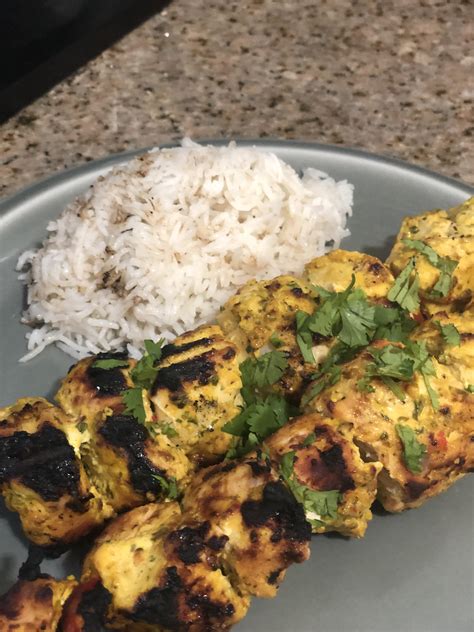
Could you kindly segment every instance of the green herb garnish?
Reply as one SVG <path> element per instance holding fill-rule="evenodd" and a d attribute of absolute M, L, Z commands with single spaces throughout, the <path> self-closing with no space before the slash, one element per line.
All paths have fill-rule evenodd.
<path fill-rule="evenodd" d="M 264 439 L 286 423 L 295 411 L 283 397 L 270 389 L 279 380 L 288 366 L 288 362 L 284 353 L 279 351 L 273 351 L 256 358 L 248 358 L 240 364 L 240 368 L 242 383 L 241 393 L 245 404 L 240 413 L 222 427 L 223 431 L 233 435 L 238 438 L 226 456 L 230 458 L 243 455 Z"/>
<path fill-rule="evenodd" d="M 162 347 L 165 341 L 161 339 L 156 343 L 151 340 L 144 340 L 145 352 L 131 372 L 131 377 L 133 382 L 136 387 L 140 386 L 140 387 L 148 390 L 152 385 L 155 379 L 158 369 L 156 365 L 160 360 L 162 352 Z"/>
<path fill-rule="evenodd" d="M 170 423 L 163 423 L 158 426 L 158 427 L 161 433 L 169 437 L 169 438 L 173 438 L 177 436 L 179 434 L 175 429 Z"/>
<path fill-rule="evenodd" d="M 404 450 L 404 460 L 407 467 L 412 473 L 420 473 L 422 470 L 422 462 L 427 452 L 426 447 L 424 444 L 418 441 L 415 431 L 409 426 L 400 424 L 396 424 L 395 427 L 398 435 L 402 442 Z"/>
<path fill-rule="evenodd" d="M 143 399 L 143 389 L 139 386 L 134 388 L 128 389 L 122 392 L 122 398 L 125 404 L 125 414 L 128 414 L 132 416 L 141 423 L 144 424 L 146 419 L 146 414 Z"/>
<path fill-rule="evenodd" d="M 461 337 L 459 332 L 454 324 L 443 325 L 438 321 L 434 321 L 440 332 L 444 342 L 448 346 L 459 346 L 461 342 Z"/>
<path fill-rule="evenodd" d="M 432 298 L 438 298 L 447 296 L 451 288 L 453 280 L 452 276 L 454 271 L 458 265 L 458 262 L 447 257 L 440 256 L 432 247 L 420 240 L 407 239 L 403 239 L 403 243 L 408 247 L 422 254 L 429 262 L 433 266 L 437 268 L 440 272 L 439 278 L 432 290 L 428 295 Z"/>
<path fill-rule="evenodd" d="M 397 278 L 388 293 L 387 298 L 391 301 L 396 303 L 409 312 L 417 312 L 420 306 L 419 291 L 419 278 L 416 272 L 413 281 L 411 281 L 411 275 L 415 268 L 415 259 L 412 258 Z"/>
<path fill-rule="evenodd" d="M 315 527 L 320 527 L 325 526 L 324 518 L 335 519 L 338 514 L 338 505 L 343 495 L 338 490 L 320 491 L 315 491 L 298 482 L 295 477 L 294 470 L 295 452 L 289 452 L 283 455 L 280 465 L 280 474 L 283 479 L 291 490 L 297 501 L 303 505 L 308 521 Z M 316 514 L 320 518 L 314 518 L 307 514 Z"/>
<path fill-rule="evenodd" d="M 416 370 L 421 373 L 432 405 L 436 411 L 439 407 L 437 392 L 431 386 L 429 377 L 436 375 L 435 367 L 427 350 L 425 342 L 415 342 L 407 341 L 404 348 L 389 344 L 381 348 L 369 347 L 367 350 L 374 360 L 367 365 L 364 377 L 358 383 L 358 390 L 372 393 L 373 389 L 370 384 L 371 379 L 376 377 L 381 379 L 401 401 L 405 401 L 405 393 L 398 381 L 404 382 L 411 381 Z"/>
<path fill-rule="evenodd" d="M 283 346 L 284 342 L 281 338 L 279 338 L 275 331 L 269 339 L 271 344 L 277 349 L 278 349 Z"/>
<path fill-rule="evenodd" d="M 465 388 L 466 391 L 470 393 L 474 393 L 474 384 L 468 384 Z"/>
<path fill-rule="evenodd" d="M 129 367 L 129 360 L 109 358 L 111 359 L 101 359 L 97 360 L 92 364 L 92 368 L 107 370 L 118 368 Z"/>
<path fill-rule="evenodd" d="M 152 474 L 152 478 L 153 478 L 159 482 L 162 489 L 166 496 L 171 500 L 175 500 L 179 495 L 179 490 L 177 484 L 176 478 L 172 477 L 168 478 L 168 479 L 162 476 L 156 474 Z"/>

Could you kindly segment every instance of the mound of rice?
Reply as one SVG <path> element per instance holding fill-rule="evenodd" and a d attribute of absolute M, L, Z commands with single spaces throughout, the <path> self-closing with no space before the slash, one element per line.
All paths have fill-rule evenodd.
<path fill-rule="evenodd" d="M 307 169 L 301 177 L 275 155 L 255 148 L 202 146 L 185 139 L 181 147 L 152 151 L 112 170 L 98 180 L 86 195 L 76 200 L 47 228 L 50 234 L 39 250 L 24 252 L 17 263 L 27 288 L 28 307 L 22 320 L 37 326 L 27 335 L 29 352 L 23 359 L 28 360 L 53 342 L 74 357 L 125 347 L 135 356 L 140 350 L 144 339 L 171 338 L 202 323 L 212 321 L 221 305 L 250 278 L 268 278 L 284 273 L 300 274 L 305 262 L 326 252 L 329 244 L 336 247 L 347 233 L 346 219 L 351 213 L 353 187 L 345 181 L 337 182 L 315 169 Z"/>

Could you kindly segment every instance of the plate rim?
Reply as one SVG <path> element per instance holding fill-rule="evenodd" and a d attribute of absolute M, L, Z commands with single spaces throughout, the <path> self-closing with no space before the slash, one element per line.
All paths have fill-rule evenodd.
<path fill-rule="evenodd" d="M 337 155 L 348 156 L 370 162 L 382 164 L 411 172 L 456 188 L 470 196 L 474 195 L 474 186 L 457 179 L 395 157 L 388 156 L 349 146 L 338 145 L 296 140 L 264 138 L 252 138 L 248 139 L 240 138 L 197 138 L 192 141 L 202 145 L 223 146 L 233 142 L 242 147 L 254 146 L 261 147 L 272 147 L 279 146 L 283 149 L 299 149 L 320 152 L 327 152 Z M 124 162 L 138 155 L 146 153 L 154 149 L 172 148 L 180 146 L 180 141 L 171 141 L 166 143 L 137 148 L 111 154 L 52 173 L 41 178 L 0 199 L 0 218 L 3 218 L 15 209 L 18 205 L 39 194 L 54 187 L 63 181 L 99 168 Z"/>

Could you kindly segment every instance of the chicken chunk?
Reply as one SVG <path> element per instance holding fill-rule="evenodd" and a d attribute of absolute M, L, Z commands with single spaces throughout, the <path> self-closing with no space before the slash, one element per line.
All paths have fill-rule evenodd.
<path fill-rule="evenodd" d="M 399 275 L 406 267 L 411 258 L 415 258 L 415 270 L 420 280 L 420 291 L 424 301 L 426 311 L 432 314 L 449 305 L 456 310 L 461 309 L 474 295 L 474 197 L 456 207 L 446 210 L 431 211 L 421 215 L 406 218 L 403 222 L 395 244 L 387 261 L 394 274 Z M 457 263 L 452 273 L 452 283 L 448 292 L 439 292 L 433 291 L 440 278 L 440 269 L 430 261 L 428 257 L 404 243 L 405 239 L 416 240 L 432 248 L 437 255 Z"/>
<path fill-rule="evenodd" d="M 167 435 L 172 444 L 184 452 L 193 462 L 201 465 L 219 460 L 228 449 L 231 440 L 231 436 L 219 430 L 239 412 L 241 381 L 239 367 L 242 356 L 235 345 L 225 338 L 219 326 L 206 326 L 184 334 L 176 339 L 173 343 L 163 347 L 157 375 L 150 393 L 156 431 Z"/>
<path fill-rule="evenodd" d="M 347 536 L 362 537 L 365 533 L 368 522 L 372 517 L 370 509 L 377 495 L 377 476 L 383 466 L 378 462 L 366 463 L 361 459 L 359 451 L 354 442 L 354 431 L 351 423 L 320 417 L 317 413 L 296 418 L 264 442 L 271 458 L 279 463 L 280 470 L 293 486 L 293 490 L 305 508 L 307 518 L 312 525 L 314 534 L 335 531 Z"/>
<path fill-rule="evenodd" d="M 83 359 L 73 366 L 64 380 L 56 396 L 58 402 L 66 412 L 78 419 L 78 426 L 83 432 L 80 452 L 89 475 L 108 503 L 118 512 L 158 499 L 163 495 L 163 481 L 175 479 L 183 484 L 191 468 L 191 464 L 184 453 L 173 445 L 166 435 L 154 432 L 152 414 L 145 391 L 143 395 L 147 418 L 145 424 L 141 424 L 133 417 L 126 413 L 122 393 L 134 385 L 129 373 L 137 363 L 120 353 L 116 354 L 101 354 Z M 95 366 L 103 360 L 118 360 L 127 365 L 108 368 Z"/>
<path fill-rule="evenodd" d="M 81 441 L 81 434 L 71 419 L 62 411 L 41 398 L 23 398 L 14 405 L 0 410 L 0 482 L 2 494 L 9 509 L 18 512 L 26 535 L 32 542 L 44 547 L 60 547 L 72 543 L 102 523 L 113 514 L 112 507 L 102 499 L 97 489 L 91 483 L 80 460 L 79 448 Z"/>
<path fill-rule="evenodd" d="M 85 433 L 98 417 L 103 417 L 105 413 L 112 414 L 119 414 L 123 412 L 124 408 L 122 392 L 134 386 L 129 373 L 136 364 L 136 360 L 131 359 L 124 353 L 102 353 L 82 359 L 71 367 L 67 375 L 62 381 L 55 398 L 59 405 L 64 411 L 83 425 Z M 97 367 L 98 363 L 109 360 L 120 362 L 125 366 L 116 366 L 108 369 Z"/>
<path fill-rule="evenodd" d="M 86 559 L 83 581 L 90 584 L 94 578 L 110 595 L 108 608 L 105 614 L 105 622 L 113 628 L 133 631 L 147 629 L 146 623 L 154 630 L 189 630 L 226 629 L 245 615 L 248 607 L 248 600 L 233 589 L 229 579 L 222 571 L 219 565 L 217 547 L 219 543 L 213 536 L 205 524 L 183 523 L 179 505 L 171 503 L 166 505 L 151 504 L 134 510 L 118 519 L 103 533 Z"/>
<path fill-rule="evenodd" d="M 336 250 L 317 258 L 306 264 L 304 272 L 304 279 L 316 286 L 320 286 L 329 291 L 340 292 L 346 289 L 351 282 L 352 276 L 355 276 L 355 286 L 361 288 L 370 299 L 385 299 L 394 281 L 393 275 L 388 267 L 375 257 L 354 251 Z"/>
<path fill-rule="evenodd" d="M 352 423 L 354 439 L 365 460 L 383 463 L 383 469 L 378 478 L 378 497 L 386 509 L 392 512 L 419 506 L 427 499 L 442 492 L 473 468 L 474 448 L 474 395 L 468 392 L 454 364 L 441 364 L 441 359 L 431 358 L 434 373 L 427 382 L 418 370 L 410 381 L 397 383 L 401 393 L 396 394 L 390 386 L 379 378 L 373 378 L 370 388 L 361 389 L 361 382 L 367 374 L 366 369 L 373 359 L 369 352 L 365 352 L 344 366 L 341 380 L 324 390 L 309 403 L 307 409 L 339 421 Z M 433 391 L 439 402 L 436 411 L 431 400 Z M 381 347 L 386 343 L 380 342 L 377 346 Z"/>
<path fill-rule="evenodd" d="M 242 593 L 262 597 L 273 597 L 290 564 L 294 562 L 302 562 L 309 557 L 308 543 L 312 530 L 304 515 L 304 510 L 281 480 L 278 472 L 268 460 L 252 455 L 241 462 L 231 460 L 199 472 L 185 492 L 182 504 L 185 515 L 200 523 L 208 523 L 212 531 L 223 543 L 222 558 L 225 567 L 234 578 L 234 583 Z"/>
<path fill-rule="evenodd" d="M 249 606 L 251 595 L 273 597 L 289 565 L 294 562 L 303 562 L 309 555 L 310 525 L 306 522 L 303 509 L 281 481 L 269 462 L 254 455 L 243 462 L 229 462 L 203 469 L 186 491 L 181 508 L 177 503 L 151 504 L 133 510 L 112 522 L 101 535 L 86 558 L 81 585 L 70 600 L 64 616 L 63 632 L 77 632 L 84 629 L 82 611 L 84 602 L 98 605 L 91 609 L 97 623 L 130 632 L 146 630 L 172 630 L 196 632 L 211 630 L 226 630 L 243 618 Z"/>
<path fill-rule="evenodd" d="M 0 631 L 5 632 L 56 632 L 62 615 L 63 606 L 77 583 L 73 578 L 58 581 L 48 576 L 43 576 L 33 581 L 22 580 L 16 583 L 7 593 L 0 597 Z"/>
<path fill-rule="evenodd" d="M 297 310 L 312 314 L 316 305 L 314 294 L 308 284 L 293 276 L 282 276 L 271 280 L 261 281 L 252 280 L 242 287 L 225 305 L 218 319 L 226 335 L 242 349 L 259 356 L 275 347 L 286 354 L 289 366 L 276 386 L 287 396 L 294 399 L 299 399 L 306 373 L 303 359 L 296 340 L 295 317 Z"/>

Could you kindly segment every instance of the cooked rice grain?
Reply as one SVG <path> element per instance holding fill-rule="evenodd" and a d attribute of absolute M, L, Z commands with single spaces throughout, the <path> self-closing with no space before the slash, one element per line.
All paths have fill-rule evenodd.
<path fill-rule="evenodd" d="M 233 142 L 227 147 L 200 146 L 186 139 L 179 148 L 154 150 L 110 171 L 93 185 L 88 193 L 68 206 L 59 218 L 48 225 L 49 236 L 40 249 L 23 253 L 18 262 L 27 291 L 28 308 L 24 314 L 24 322 L 40 324 L 28 336 L 28 353 L 23 359 L 28 360 L 53 342 L 74 357 L 125 347 L 135 355 L 141 350 L 143 339 L 170 338 L 214 318 L 219 308 L 243 283 L 252 278 L 268 278 L 284 273 L 299 274 L 307 260 L 327 252 L 329 243 L 336 248 L 347 233 L 346 218 L 351 214 L 353 187 L 345 181 L 337 182 L 318 170 L 308 168 L 301 177 L 275 155 L 255 148 L 237 147 Z"/>

